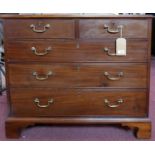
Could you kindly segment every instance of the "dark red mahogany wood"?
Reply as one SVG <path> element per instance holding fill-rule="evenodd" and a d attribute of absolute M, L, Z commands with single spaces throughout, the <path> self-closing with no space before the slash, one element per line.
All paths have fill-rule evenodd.
<path fill-rule="evenodd" d="M 149 91 L 150 69 L 151 26 L 152 16 L 132 16 L 112 15 L 106 16 L 103 14 L 46 14 L 40 15 L 22 14 L 23 15 L 14 14 L 0 15 L 3 18 L 5 39 L 4 40 L 6 56 L 5 58 L 6 64 L 7 92 L 8 100 L 10 107 L 10 112 L 6 122 L 6 136 L 9 138 L 18 138 L 23 128 L 37 124 L 75 125 L 80 124 L 86 125 L 91 124 L 119 124 L 123 127 L 126 126 L 137 131 L 137 138 L 150 138 L 151 134 L 151 122 L 148 117 L 149 111 Z M 123 24 L 123 35 L 127 40 L 127 56 L 110 56 L 105 48 L 114 53 L 116 49 L 115 46 L 115 41 L 120 35 L 120 33 L 112 33 L 108 31 L 105 25 L 109 26 L 111 31 L 117 31 L 119 26 Z M 108 72 L 108 77 L 104 72 Z"/>

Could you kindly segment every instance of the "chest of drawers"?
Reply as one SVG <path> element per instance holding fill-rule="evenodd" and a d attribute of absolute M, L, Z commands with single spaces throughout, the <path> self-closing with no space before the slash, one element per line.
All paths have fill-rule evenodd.
<path fill-rule="evenodd" d="M 86 15 L 75 14 L 63 15 L 57 14 L 51 15 L 17 15 L 3 16 L 4 29 L 5 35 L 5 51 L 6 55 L 5 59 L 6 63 L 8 96 L 8 100 L 10 107 L 9 117 L 6 121 L 6 136 L 10 138 L 20 137 L 20 133 L 23 128 L 37 124 L 63 124 L 67 125 L 80 124 L 119 124 L 122 126 L 127 126 L 132 129 L 136 129 L 138 138 L 149 138 L 151 134 L 151 123 L 148 117 L 149 101 L 150 48 L 151 34 L 151 17 L 147 16 L 107 16 L 95 14 L 84 14 Z M 117 56 L 115 53 L 116 49 L 115 45 L 116 39 L 120 37 L 119 25 L 123 26 L 123 36 L 127 41 L 127 56 Z"/>

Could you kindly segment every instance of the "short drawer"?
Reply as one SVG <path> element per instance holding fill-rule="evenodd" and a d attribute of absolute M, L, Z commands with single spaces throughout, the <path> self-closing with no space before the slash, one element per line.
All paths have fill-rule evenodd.
<path fill-rule="evenodd" d="M 8 64 L 8 68 L 9 74 L 8 73 L 10 86 L 15 87 L 22 87 L 20 86 L 29 87 L 33 86 L 38 87 L 64 87 L 62 88 L 71 87 L 100 87 L 109 88 L 114 87 L 119 88 L 117 87 L 134 88 L 147 88 L 147 65 L 144 63 L 60 63 L 42 64 L 36 63 L 38 64 Z"/>
<path fill-rule="evenodd" d="M 6 43 L 5 45 L 6 55 L 6 60 L 13 61 L 39 61 L 45 62 L 43 61 L 54 62 L 105 62 L 112 61 L 119 62 L 123 61 L 128 62 L 146 62 L 148 59 L 148 42 L 144 40 L 127 40 L 127 55 L 125 56 L 113 56 L 112 54 L 116 53 L 115 40 L 114 38 L 113 40 L 97 41 L 77 41 L 79 42 L 73 41 L 48 41 L 47 39 L 46 43 L 44 40 L 38 41 L 8 41 L 7 45 Z"/>
<path fill-rule="evenodd" d="M 5 20 L 5 34 L 7 38 L 63 38 L 74 39 L 75 37 L 74 20 L 68 20 L 48 19 L 9 19 L 7 20 Z"/>
<path fill-rule="evenodd" d="M 39 117 L 44 116 L 117 116 L 138 117 L 143 117 L 147 115 L 147 96 L 145 91 L 123 90 L 113 90 L 109 91 L 99 90 L 67 89 L 55 89 L 57 90 L 49 89 L 38 89 L 33 88 L 29 89 L 10 89 L 11 97 L 12 114 L 15 116 L 29 116 L 27 117 L 35 116 Z"/>
<path fill-rule="evenodd" d="M 147 38 L 148 36 L 148 22 L 147 20 L 133 19 L 92 19 L 82 20 L 82 18 L 79 22 L 80 32 L 80 38 L 96 38 L 100 39 L 105 38 L 115 38 L 120 37 L 120 26 L 123 26 L 123 37 L 128 38 Z"/>

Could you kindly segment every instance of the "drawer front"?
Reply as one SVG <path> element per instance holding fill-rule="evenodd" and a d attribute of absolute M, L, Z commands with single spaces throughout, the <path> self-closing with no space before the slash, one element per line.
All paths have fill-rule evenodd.
<path fill-rule="evenodd" d="M 136 61 L 134 62 L 141 61 L 147 61 L 148 57 L 147 50 L 148 52 L 148 42 L 143 40 L 127 40 L 127 55 L 125 56 L 113 56 L 112 57 L 111 52 L 112 54 L 116 52 L 115 44 L 115 40 L 112 40 L 108 41 L 97 41 L 99 42 L 91 41 L 78 41 L 80 42 L 72 41 L 19 41 L 10 41 L 5 45 L 6 53 L 6 59 L 10 61 L 40 61 L 45 62 L 43 61 L 54 62 L 91 62 L 112 61 L 121 61 L 130 62 Z"/>
<path fill-rule="evenodd" d="M 74 29 L 75 25 L 74 24 L 74 20 L 57 20 L 51 19 L 53 20 L 45 19 L 15 19 L 7 19 L 9 20 L 5 20 L 5 33 L 6 37 L 11 38 L 63 38 L 74 39 L 75 37 L 75 31 Z M 11 28 L 10 26 L 11 24 Z"/>
<path fill-rule="evenodd" d="M 32 88 L 30 89 L 11 89 L 12 114 L 15 116 L 44 116 L 91 116 L 95 115 L 96 116 L 126 116 L 137 117 L 146 116 L 147 112 L 146 111 L 147 107 L 146 102 L 146 91 L 125 91 L 117 90 L 105 92 L 101 90 L 73 90 L 64 90 L 42 89 L 36 89 Z"/>
<path fill-rule="evenodd" d="M 147 38 L 148 36 L 148 21 L 146 20 L 128 19 L 122 19 L 124 20 L 118 19 L 88 19 L 86 20 L 81 20 L 79 21 L 80 33 L 80 38 L 100 38 L 98 39 L 107 38 L 115 38 L 120 37 L 120 25 L 124 26 L 123 27 L 123 37 L 128 38 Z"/>
<path fill-rule="evenodd" d="M 141 88 L 146 88 L 147 86 L 147 65 L 142 63 L 71 63 L 73 64 L 68 63 L 64 63 L 58 64 L 59 63 L 51 64 L 9 64 L 9 78 L 10 86 L 17 87 L 23 86 L 26 87 L 30 87 L 34 86 L 41 87 L 103 87 L 107 88 L 114 87 Z M 44 80 L 41 79 L 43 78 Z"/>

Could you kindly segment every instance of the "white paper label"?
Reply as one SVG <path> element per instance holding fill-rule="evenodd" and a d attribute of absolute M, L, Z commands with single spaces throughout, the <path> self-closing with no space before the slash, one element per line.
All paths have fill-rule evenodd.
<path fill-rule="evenodd" d="M 124 38 L 117 38 L 116 41 L 116 55 L 121 56 L 126 56 L 126 39 Z"/>

